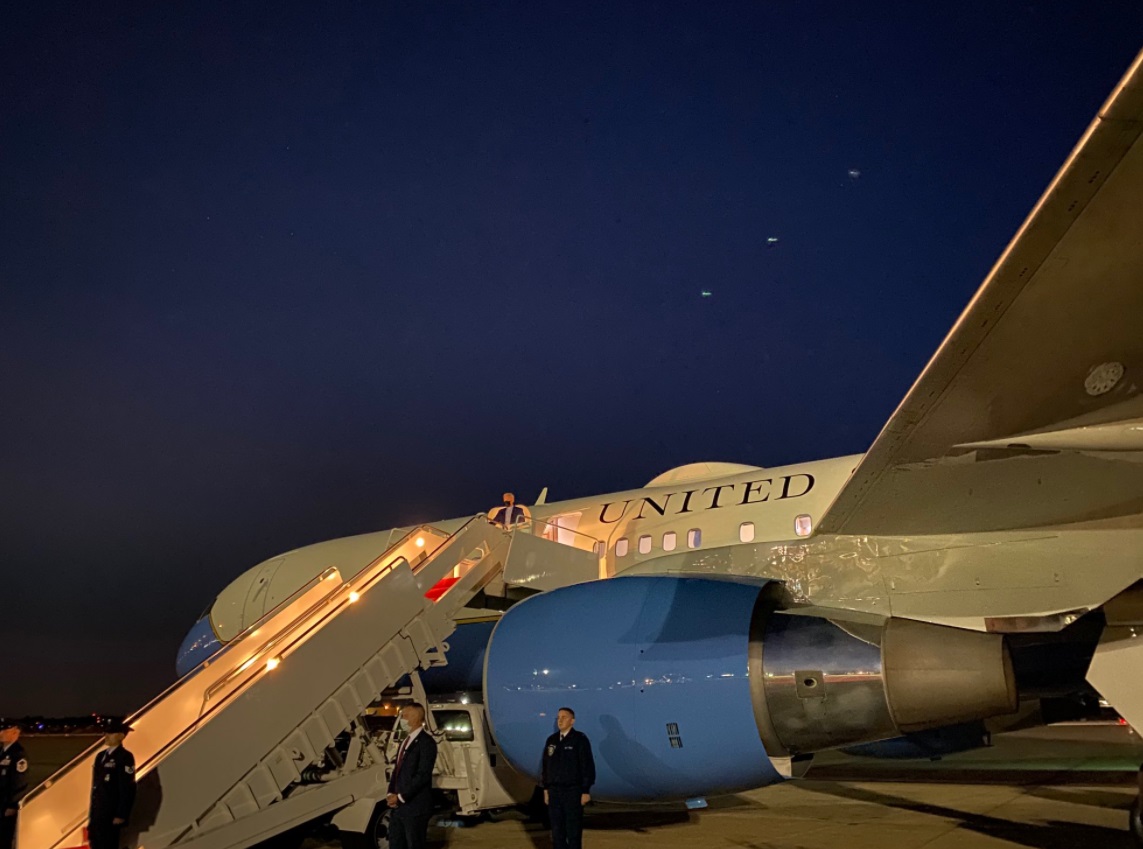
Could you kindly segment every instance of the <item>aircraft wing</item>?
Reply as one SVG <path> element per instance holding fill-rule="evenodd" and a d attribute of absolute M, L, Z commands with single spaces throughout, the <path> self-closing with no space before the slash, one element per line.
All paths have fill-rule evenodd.
<path fill-rule="evenodd" d="M 979 531 L 1113 517 L 1143 511 L 1143 260 L 1143 57 L 1141 53 L 1098 115 L 818 525 L 819 533 L 889 534 Z"/>

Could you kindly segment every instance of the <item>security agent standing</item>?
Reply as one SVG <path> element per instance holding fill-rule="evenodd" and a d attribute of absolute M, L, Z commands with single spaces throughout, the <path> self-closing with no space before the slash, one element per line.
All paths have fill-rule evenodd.
<path fill-rule="evenodd" d="M 27 790 L 27 775 L 28 763 L 24 749 L 19 740 L 21 730 L 18 725 L 10 724 L 0 729 L 0 805 L 2 809 L 2 819 L 0 819 L 0 849 L 9 849 L 13 846 L 16 828 L 19 801 Z"/>
<path fill-rule="evenodd" d="M 136 785 L 134 756 L 122 746 L 125 736 L 132 729 L 124 723 L 116 722 L 107 729 L 104 740 L 107 748 L 97 753 L 94 764 L 88 831 L 90 849 L 119 849 L 120 830 L 129 817 L 135 797 Z"/>
<path fill-rule="evenodd" d="M 432 811 L 432 774 L 437 755 L 437 743 L 425 727 L 426 712 L 423 705 L 414 702 L 402 708 L 400 720 L 408 734 L 399 748 L 386 799 L 391 812 L 388 832 L 390 849 L 422 849 L 426 846 L 428 822 Z"/>
<path fill-rule="evenodd" d="M 549 808 L 554 849 L 580 849 L 582 842 L 583 809 L 590 801 L 590 790 L 595 781 L 595 766 L 590 742 L 584 734 L 574 729 L 575 713 L 570 707 L 561 707 L 557 715 L 557 732 L 547 739 L 542 760 L 542 783 L 545 803 Z"/>

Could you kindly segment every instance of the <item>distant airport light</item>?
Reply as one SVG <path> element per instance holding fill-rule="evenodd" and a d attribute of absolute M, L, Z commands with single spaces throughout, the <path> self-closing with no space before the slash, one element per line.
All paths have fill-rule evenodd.
<path fill-rule="evenodd" d="M 415 541 L 417 547 L 424 547 L 425 541 L 423 537 L 418 537 Z"/>
<path fill-rule="evenodd" d="M 812 519 L 810 515 L 804 514 L 796 516 L 795 523 L 795 532 L 798 537 L 806 537 L 810 535 L 812 531 Z"/>
<path fill-rule="evenodd" d="M 350 603 L 356 602 L 360 598 L 360 594 L 356 591 L 351 591 L 348 596 L 348 599 Z"/>
<path fill-rule="evenodd" d="M 267 672 L 268 671 L 275 669 L 281 662 L 280 658 L 275 657 L 267 660 L 266 665 Z"/>

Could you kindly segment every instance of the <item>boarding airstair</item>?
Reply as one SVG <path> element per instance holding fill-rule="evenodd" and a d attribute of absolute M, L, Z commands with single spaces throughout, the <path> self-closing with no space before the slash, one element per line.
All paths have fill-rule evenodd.
<path fill-rule="evenodd" d="M 505 530 L 478 516 L 450 535 L 425 525 L 414 529 L 354 576 L 345 577 L 331 566 L 128 720 L 134 730 L 128 744 L 136 759 L 138 797 L 124 840 L 126 846 L 154 849 L 176 846 L 198 849 L 240 849 L 374 795 L 386 785 L 386 755 L 366 733 L 361 718 L 367 706 L 406 675 L 447 663 L 447 640 L 463 607 L 485 588 L 504 582 L 505 575 L 538 573 L 535 564 L 587 579 L 598 569 L 596 552 L 542 538 L 525 530 Z M 84 845 L 95 745 L 25 797 L 19 813 L 17 849 L 73 849 Z M 348 754 L 336 754 L 335 737 L 349 733 Z"/>

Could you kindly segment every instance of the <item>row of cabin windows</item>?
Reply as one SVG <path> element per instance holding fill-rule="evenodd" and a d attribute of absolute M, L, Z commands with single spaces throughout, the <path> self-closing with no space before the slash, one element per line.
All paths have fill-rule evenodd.
<path fill-rule="evenodd" d="M 808 536 L 812 528 L 811 519 L 808 515 L 799 515 L 795 521 L 795 532 L 797 536 Z M 743 543 L 752 542 L 755 538 L 755 524 L 751 522 L 742 522 L 739 527 L 739 540 Z M 662 538 L 662 550 L 668 552 L 675 550 L 678 542 L 676 531 L 666 531 Z M 653 542 L 652 535 L 645 534 L 638 537 L 636 545 L 639 553 L 644 555 L 651 553 Z M 694 528 L 687 531 L 687 548 L 696 549 L 701 546 L 702 534 L 701 529 Z M 625 536 L 615 542 L 615 557 L 625 557 L 630 551 L 630 541 Z M 596 554 L 602 557 L 606 544 L 599 541 L 596 545 Z"/>
<path fill-rule="evenodd" d="M 686 538 L 686 544 L 689 549 L 696 549 L 700 547 L 702 540 L 702 530 L 695 528 L 687 531 Z M 678 544 L 677 534 L 673 531 L 668 531 L 663 534 L 662 541 L 662 550 L 669 552 L 675 550 Z M 636 545 L 640 554 L 649 554 L 652 549 L 653 540 L 651 535 L 646 534 L 638 537 Z M 617 540 L 615 544 L 615 557 L 625 557 L 630 552 L 630 541 L 625 537 Z"/>
<path fill-rule="evenodd" d="M 668 552 L 677 549 L 677 534 L 673 530 L 663 533 L 662 544 L 663 550 Z M 648 534 L 639 536 L 637 543 L 637 549 L 640 554 L 649 554 L 652 549 L 652 536 Z M 701 529 L 692 529 L 687 532 L 687 542 L 688 548 L 695 549 L 701 545 Z M 615 544 L 615 557 L 624 557 L 630 552 L 630 541 L 626 538 L 619 538 Z"/>

